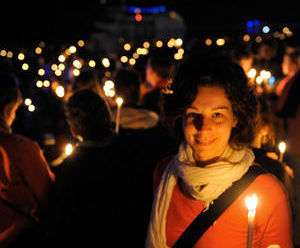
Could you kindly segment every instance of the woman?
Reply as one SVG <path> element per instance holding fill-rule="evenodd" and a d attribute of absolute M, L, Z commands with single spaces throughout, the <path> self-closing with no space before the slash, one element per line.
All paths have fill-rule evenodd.
<path fill-rule="evenodd" d="M 35 142 L 25 137 L 12 132 L 11 126 L 15 118 L 17 109 L 22 102 L 22 96 L 15 79 L 12 75 L 0 73 L 0 145 L 3 149 L 2 154 L 4 158 L 0 168 L 0 197 L 21 211 L 31 216 L 38 221 L 42 220 L 44 210 L 46 209 L 48 200 L 48 193 L 55 178 L 48 165 L 39 145 Z M 31 240 L 31 237 L 26 229 L 30 227 L 30 222 L 27 218 L 20 214 L 12 207 L 10 207 L 1 201 L 0 204 L 0 247 L 24 247 L 28 243 L 31 247 L 36 240 L 37 243 L 39 237 L 35 236 L 35 240 Z"/>
<path fill-rule="evenodd" d="M 155 195 L 146 244 L 146 247 L 160 248 L 173 246 L 184 231 L 199 213 L 207 211 L 223 192 L 230 188 L 232 184 L 242 178 L 253 164 L 254 155 L 249 146 L 254 138 L 257 101 L 252 90 L 248 86 L 247 79 L 241 67 L 224 57 L 199 57 L 189 57 L 178 69 L 171 88 L 167 89 L 162 104 L 162 111 L 164 123 L 181 142 L 178 153 L 174 157 L 164 159 L 157 167 L 154 176 Z M 290 211 L 286 194 L 279 181 L 269 174 L 264 174 L 258 176 L 253 182 L 226 210 L 206 231 L 197 241 L 194 247 L 199 248 L 232 247 L 246 247 L 247 233 L 247 218 L 248 211 L 245 204 L 246 197 L 255 193 L 258 199 L 258 203 L 256 211 L 253 243 L 255 247 L 267 247 L 271 245 L 278 245 L 282 248 L 292 248 Z"/>

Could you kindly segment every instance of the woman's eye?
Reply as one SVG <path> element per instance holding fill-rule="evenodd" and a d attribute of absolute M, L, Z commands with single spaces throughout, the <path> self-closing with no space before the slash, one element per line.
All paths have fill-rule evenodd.
<path fill-rule="evenodd" d="M 223 114 L 221 113 L 214 113 L 213 116 L 213 118 L 219 118 L 223 117 Z"/>
<path fill-rule="evenodd" d="M 186 115 L 189 119 L 189 117 L 191 118 L 195 118 L 200 114 L 194 113 L 187 113 Z"/>

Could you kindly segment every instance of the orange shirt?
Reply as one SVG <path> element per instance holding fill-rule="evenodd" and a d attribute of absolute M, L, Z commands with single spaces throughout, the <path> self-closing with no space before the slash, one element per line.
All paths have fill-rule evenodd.
<path fill-rule="evenodd" d="M 246 247 L 247 234 L 248 212 L 245 202 L 245 198 L 255 193 L 258 198 L 258 203 L 256 211 L 254 231 L 253 244 L 253 248 L 266 248 L 273 244 L 280 245 L 280 248 L 293 248 L 292 239 L 291 220 L 290 209 L 285 192 L 282 185 L 272 174 L 259 175 L 255 180 L 243 193 L 216 221 L 214 225 L 210 227 L 198 241 L 194 247 L 197 248 L 214 248 L 218 247 L 227 248 L 237 248 Z M 167 215 L 166 233 L 167 237 L 167 244 L 170 248 L 176 241 L 182 233 L 193 220 L 204 208 L 204 203 L 187 197 L 182 193 L 177 183 L 174 189 Z M 162 171 L 158 169 L 156 172 Z"/>

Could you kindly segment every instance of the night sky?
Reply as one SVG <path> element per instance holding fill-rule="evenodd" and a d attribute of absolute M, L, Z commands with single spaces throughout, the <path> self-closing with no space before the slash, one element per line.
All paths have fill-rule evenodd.
<path fill-rule="evenodd" d="M 233 27 L 244 27 L 247 21 L 257 19 L 267 24 L 279 26 L 286 24 L 290 24 L 299 30 L 300 24 L 300 19 L 297 15 L 298 8 L 294 6 L 292 0 L 286 0 L 282 3 L 266 1 L 243 1 L 239 0 L 215 1 L 180 0 L 166 1 L 111 1 L 107 0 L 87 1 L 80 1 L 9 1 L 1 11 L 0 20 L 1 35 L 0 36 L 0 42 L 21 42 L 25 43 L 37 40 L 48 40 L 53 42 L 76 39 L 80 36 L 85 39 L 93 29 L 93 21 L 99 17 L 105 15 L 107 11 L 105 7 L 111 5 L 116 6 L 121 4 L 138 5 L 160 4 L 165 4 L 168 10 L 175 10 L 184 18 L 187 28 L 187 32 L 191 35 L 196 35 L 204 30 L 210 30 L 213 32 L 230 32 Z"/>

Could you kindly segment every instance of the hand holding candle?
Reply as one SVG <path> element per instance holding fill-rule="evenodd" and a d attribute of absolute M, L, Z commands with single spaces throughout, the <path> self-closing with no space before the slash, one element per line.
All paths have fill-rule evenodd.
<path fill-rule="evenodd" d="M 117 109 L 116 120 L 115 131 L 117 135 L 119 132 L 120 119 L 120 115 L 121 107 L 123 103 L 123 99 L 121 97 L 117 97 L 116 101 L 117 105 Z"/>
<path fill-rule="evenodd" d="M 248 221 L 247 238 L 247 248 L 252 248 L 253 238 L 254 222 L 256 211 L 257 201 L 258 201 L 256 196 L 254 193 L 251 197 L 247 197 L 246 200 L 246 205 L 248 209 Z"/>

